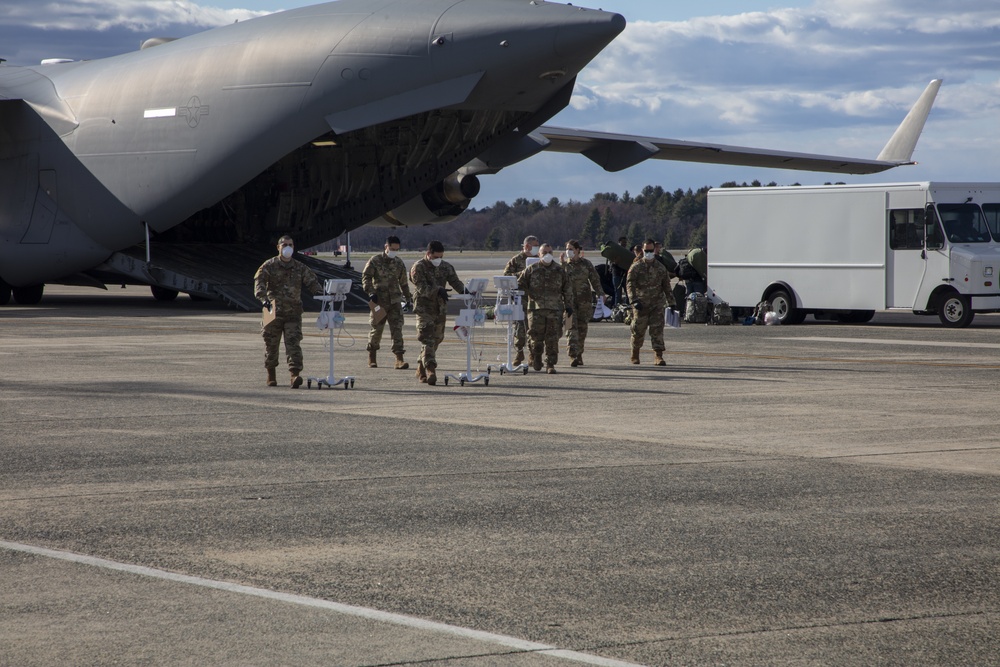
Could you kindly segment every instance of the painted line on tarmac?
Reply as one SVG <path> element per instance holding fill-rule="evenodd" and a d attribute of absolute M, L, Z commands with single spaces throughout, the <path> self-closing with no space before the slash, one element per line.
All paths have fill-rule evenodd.
<path fill-rule="evenodd" d="M 897 339 L 876 339 L 829 337 L 816 336 L 812 337 L 778 337 L 773 340 L 820 342 L 835 342 L 857 344 L 890 345 L 897 346 L 911 346 L 920 347 L 924 346 L 954 348 L 987 349 L 1000 349 L 1000 344 L 930 341 L 913 341 Z"/>
<path fill-rule="evenodd" d="M 636 663 L 621 661 L 533 642 L 509 636 L 480 631 L 404 615 L 298 595 L 279 592 L 227 582 L 213 580 L 58 550 L 0 540 L 0 548 L 33 555 L 60 560 L 167 581 L 186 584 L 335 612 L 344 615 L 423 631 L 441 633 L 465 639 L 503 646 L 527 653 L 543 655 L 598 667 L 644 667 Z"/>

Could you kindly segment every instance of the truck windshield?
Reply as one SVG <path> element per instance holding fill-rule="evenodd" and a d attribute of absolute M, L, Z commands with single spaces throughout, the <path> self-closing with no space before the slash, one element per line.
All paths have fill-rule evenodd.
<path fill-rule="evenodd" d="M 991 234 L 979 205 L 972 203 L 964 203 L 962 204 L 938 204 L 937 208 L 948 240 L 952 243 L 979 243 L 991 241 Z"/>
<path fill-rule="evenodd" d="M 1000 242 L 1000 204 L 994 203 L 989 204 L 984 204 L 983 209 L 986 219 L 988 225 L 994 240 Z"/>

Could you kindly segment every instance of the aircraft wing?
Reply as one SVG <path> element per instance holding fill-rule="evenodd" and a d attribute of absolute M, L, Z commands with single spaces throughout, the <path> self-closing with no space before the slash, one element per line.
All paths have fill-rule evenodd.
<path fill-rule="evenodd" d="M 879 172 L 911 162 L 838 157 L 660 138 L 644 137 L 543 126 L 531 134 L 546 141 L 544 150 L 566 153 L 582 154 L 606 170 L 614 172 L 626 169 L 648 159 L 672 160 L 851 174 L 869 174 Z"/>
<path fill-rule="evenodd" d="M 64 134 L 76 128 L 78 124 L 74 113 L 67 103 L 59 97 L 51 81 L 44 76 L 29 68 L 15 67 L 2 67 L 0 71 L 0 101 L 6 104 L 27 104 L 46 120 L 59 135 Z"/>
<path fill-rule="evenodd" d="M 937 79 L 931 82 L 876 159 L 840 157 L 651 137 L 647 137 L 546 126 L 541 126 L 520 139 L 517 146 L 501 154 L 490 155 L 478 166 L 502 167 L 504 162 L 516 161 L 542 150 L 582 154 L 608 171 L 619 171 L 633 166 L 648 159 L 670 160 L 852 174 L 872 174 L 903 165 L 912 164 L 912 155 L 942 81 Z"/>

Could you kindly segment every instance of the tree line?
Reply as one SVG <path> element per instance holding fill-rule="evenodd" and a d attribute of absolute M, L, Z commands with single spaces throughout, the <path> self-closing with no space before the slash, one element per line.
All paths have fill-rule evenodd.
<path fill-rule="evenodd" d="M 587 248 L 595 248 L 605 241 L 627 237 L 630 246 L 647 238 L 663 241 L 666 248 L 705 247 L 707 238 L 707 197 L 710 186 L 685 190 L 679 188 L 671 192 L 660 186 L 646 185 L 639 194 L 604 192 L 595 193 L 589 202 L 562 201 L 554 197 L 543 204 L 540 200 L 520 198 L 509 204 L 503 201 L 480 209 L 471 207 L 453 222 L 393 231 L 384 227 L 364 227 L 351 233 L 351 247 L 358 251 L 373 251 L 382 247 L 386 236 L 394 234 L 401 238 L 403 249 L 420 250 L 431 240 L 440 240 L 448 250 L 514 251 L 520 248 L 525 237 L 532 234 L 557 247 L 575 237 Z M 760 181 L 749 183 L 726 182 L 719 187 L 760 187 Z M 331 251 L 337 242 L 333 241 L 317 247 L 321 251 Z M 767 187 L 778 185 L 772 181 Z"/>

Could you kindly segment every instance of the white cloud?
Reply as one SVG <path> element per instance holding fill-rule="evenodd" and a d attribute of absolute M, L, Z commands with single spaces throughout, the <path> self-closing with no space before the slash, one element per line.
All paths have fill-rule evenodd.
<path fill-rule="evenodd" d="M 132 31 L 143 32 L 169 27 L 184 26 L 205 28 L 222 25 L 251 18 L 266 13 L 240 9 L 224 9 L 177 0 L 75 0 L 71 2 L 39 2 L 32 0 L 5 0 L 5 9 L 0 19 L 1 25 L 19 25 L 31 28 L 49 30 L 89 30 L 104 31 L 114 28 L 124 28 Z"/>

